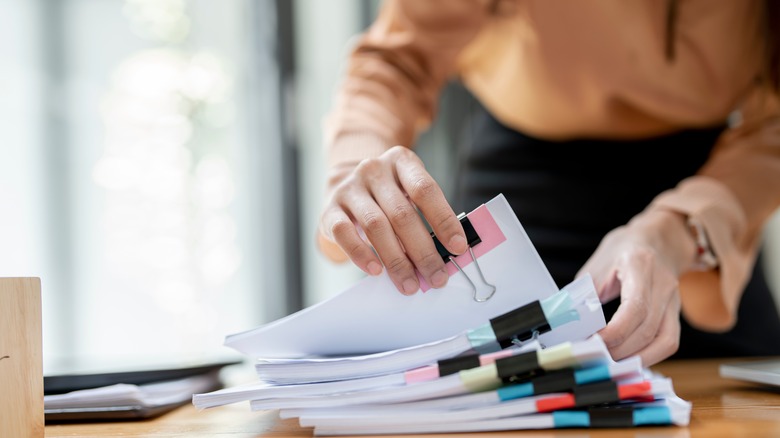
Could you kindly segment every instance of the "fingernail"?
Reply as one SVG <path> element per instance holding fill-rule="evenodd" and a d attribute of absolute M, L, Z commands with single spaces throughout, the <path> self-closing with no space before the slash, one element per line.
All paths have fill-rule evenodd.
<path fill-rule="evenodd" d="M 449 247 L 454 251 L 459 254 L 460 254 L 466 251 L 468 246 L 466 239 L 462 235 L 453 236 L 449 242 Z"/>
<path fill-rule="evenodd" d="M 412 294 L 416 293 L 419 287 L 416 281 L 412 279 L 408 279 L 403 282 L 403 285 L 404 293 L 408 295 L 412 295 Z"/>
<path fill-rule="evenodd" d="M 377 262 L 373 261 L 372 261 L 367 264 L 367 269 L 370 275 L 375 276 L 380 275 L 382 271 L 382 267 Z"/>
<path fill-rule="evenodd" d="M 435 288 L 442 288 L 447 284 L 448 280 L 448 274 L 444 270 L 440 270 L 433 274 L 431 278 L 432 286 Z"/>

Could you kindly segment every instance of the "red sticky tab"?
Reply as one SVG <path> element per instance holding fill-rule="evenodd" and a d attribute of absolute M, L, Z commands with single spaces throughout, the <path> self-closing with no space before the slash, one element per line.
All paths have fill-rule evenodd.
<path fill-rule="evenodd" d="M 656 401 L 656 397 L 652 395 L 646 395 L 628 399 L 634 402 L 640 402 L 644 403 Z"/>
<path fill-rule="evenodd" d="M 623 400 L 631 398 L 634 398 L 651 395 L 652 393 L 652 384 L 648 381 L 638 383 L 621 385 L 618 386 L 618 394 L 620 399 Z"/>
<path fill-rule="evenodd" d="M 570 408 L 575 406 L 575 398 L 573 394 L 566 394 L 564 395 L 540 399 L 536 402 L 537 412 L 550 412 L 562 409 Z"/>

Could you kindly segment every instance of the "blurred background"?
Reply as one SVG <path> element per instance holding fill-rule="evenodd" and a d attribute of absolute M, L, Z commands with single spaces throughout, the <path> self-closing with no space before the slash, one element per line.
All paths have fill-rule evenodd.
<path fill-rule="evenodd" d="M 279 318 L 335 294 L 361 277 L 362 273 L 351 265 L 333 265 L 318 254 L 313 241 L 322 200 L 324 176 L 321 121 L 328 109 L 354 36 L 372 22 L 380 2 L 368 0 L 233 0 L 225 3 L 206 0 L 0 0 L 0 272 L 0 276 L 36 276 L 43 282 L 44 357 L 110 355 L 182 355 L 221 352 L 224 336 Z M 454 151 L 469 132 L 468 114 L 478 105 L 458 83 L 451 84 L 443 95 L 438 120 L 416 145 L 421 156 L 448 195 Z M 768 272 L 780 286 L 780 221 L 776 218 L 768 231 Z"/>

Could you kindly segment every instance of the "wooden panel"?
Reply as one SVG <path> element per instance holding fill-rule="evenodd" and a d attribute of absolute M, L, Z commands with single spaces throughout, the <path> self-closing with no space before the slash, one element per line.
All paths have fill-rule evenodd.
<path fill-rule="evenodd" d="M 42 354 L 41 303 L 40 282 L 39 278 L 0 278 L 0 437 L 40 437 L 44 435 Z"/>

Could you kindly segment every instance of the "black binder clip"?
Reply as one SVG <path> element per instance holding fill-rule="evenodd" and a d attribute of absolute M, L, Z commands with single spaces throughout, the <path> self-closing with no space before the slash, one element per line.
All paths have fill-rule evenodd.
<path fill-rule="evenodd" d="M 512 345 L 522 345 L 529 341 L 538 340 L 539 335 L 550 331 L 551 329 L 543 308 L 540 301 L 537 300 L 527 304 L 493 318 L 490 321 L 491 327 L 501 348 L 506 348 Z M 543 344 L 540 345 L 545 348 Z"/>
<path fill-rule="evenodd" d="M 444 247 L 436 236 L 431 232 L 431 236 L 440 255 L 445 262 L 450 261 L 455 265 L 459 272 L 464 275 L 474 291 L 473 299 L 478 302 L 483 302 L 487 301 L 496 293 L 496 286 L 487 282 L 472 249 L 475 245 L 479 244 L 481 240 L 465 213 L 460 213 L 458 217 L 465 232 L 468 245 L 468 251 L 481 278 L 481 282 L 487 288 L 488 293 L 480 295 L 476 286 L 472 280 L 464 271 L 455 260 L 455 255 L 451 253 Z"/>

